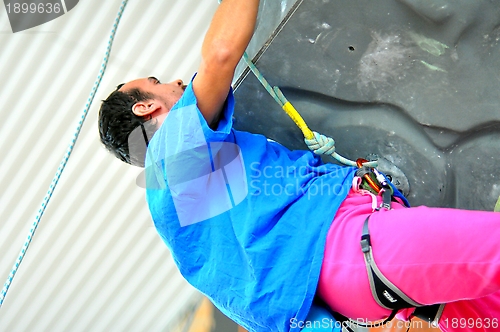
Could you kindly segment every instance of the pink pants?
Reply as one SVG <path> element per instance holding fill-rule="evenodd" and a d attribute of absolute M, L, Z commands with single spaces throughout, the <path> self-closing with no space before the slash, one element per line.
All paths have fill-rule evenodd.
<path fill-rule="evenodd" d="M 417 207 L 409 209 L 393 202 L 393 209 L 374 212 L 370 218 L 369 225 L 374 258 L 381 272 L 404 293 L 418 303 L 424 304 L 447 303 L 440 321 L 440 328 L 444 331 L 500 331 L 500 213 L 440 208 Z M 364 260 L 360 245 L 362 226 L 367 216 L 372 213 L 372 198 L 351 191 L 341 206 L 328 233 L 324 259 L 318 287 L 318 294 L 333 310 L 353 319 L 373 321 L 387 317 L 391 311 L 379 306 L 372 296 Z M 403 314 L 409 315 L 407 309 Z"/>

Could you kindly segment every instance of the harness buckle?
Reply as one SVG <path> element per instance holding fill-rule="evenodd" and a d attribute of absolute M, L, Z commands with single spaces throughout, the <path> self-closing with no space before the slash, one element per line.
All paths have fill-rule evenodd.
<path fill-rule="evenodd" d="M 368 226 L 369 215 L 365 221 L 363 226 L 363 230 L 360 243 L 361 245 L 362 252 L 365 253 L 365 254 L 370 252 L 371 248 L 371 241 Z"/>
<path fill-rule="evenodd" d="M 385 208 L 386 210 L 390 210 L 391 208 L 391 204 L 392 194 L 390 188 L 389 189 L 387 183 L 382 190 L 382 195 L 383 201 L 381 205 L 381 208 Z"/>
<path fill-rule="evenodd" d="M 361 249 L 363 253 L 367 253 L 370 252 L 371 248 L 371 245 L 369 236 L 369 234 L 367 238 L 362 237 L 362 240 L 360 241 L 361 247 Z"/>

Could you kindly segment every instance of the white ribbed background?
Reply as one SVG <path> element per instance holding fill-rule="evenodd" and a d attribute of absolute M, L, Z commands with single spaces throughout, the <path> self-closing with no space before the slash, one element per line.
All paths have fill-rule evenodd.
<path fill-rule="evenodd" d="M 197 67 L 202 39 L 217 5 L 217 0 L 130 0 L 118 29 L 108 67 L 71 158 L 40 224 L 33 241 L 0 310 L 0 331 L 168 331 L 198 295 L 179 275 L 168 251 L 153 227 L 144 198 L 144 190 L 134 184 L 140 169 L 128 166 L 115 159 L 99 144 L 97 126 L 98 102 L 107 97 L 117 84 L 139 77 L 154 75 L 164 81 L 180 78 L 188 82 Z M 0 244 L 0 284 L 4 283 L 27 235 L 31 225 L 75 130 L 101 65 L 112 26 L 122 0 L 84 0 L 64 16 L 45 24 L 16 34 L 12 33 L 4 6 L 0 5 Z"/>

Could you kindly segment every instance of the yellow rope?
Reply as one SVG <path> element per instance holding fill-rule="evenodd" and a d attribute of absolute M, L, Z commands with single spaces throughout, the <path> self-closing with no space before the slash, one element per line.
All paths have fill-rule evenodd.
<path fill-rule="evenodd" d="M 312 139 L 315 137 L 314 136 L 313 132 L 309 129 L 307 125 L 301 116 L 291 103 L 287 101 L 282 107 L 283 109 L 299 128 L 302 132 L 305 138 L 308 139 Z"/>
<path fill-rule="evenodd" d="M 278 87 L 272 87 L 263 76 L 251 60 L 245 51 L 243 58 L 251 70 L 259 81 L 280 106 L 299 128 L 302 132 L 306 142 L 309 148 L 312 149 L 310 145 L 315 146 L 319 143 L 313 131 L 309 129 L 306 123 L 299 113 L 294 107 L 286 98 L 282 92 Z M 357 163 L 342 156 L 335 152 L 335 148 L 333 139 L 322 135 L 317 134 L 319 138 L 324 138 L 323 143 L 318 145 L 325 144 L 325 143 L 330 145 L 326 151 L 334 158 L 343 164 L 356 167 Z M 377 167 L 377 161 L 372 161 L 363 163 L 363 166 L 372 167 Z M 320 148 L 314 148 L 314 152 L 318 154 L 323 154 Z"/>

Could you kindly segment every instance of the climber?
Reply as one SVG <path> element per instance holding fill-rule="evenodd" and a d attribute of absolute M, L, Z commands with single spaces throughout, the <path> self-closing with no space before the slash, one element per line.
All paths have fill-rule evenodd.
<path fill-rule="evenodd" d="M 234 101 L 231 85 L 235 69 L 253 34 L 259 4 L 258 0 L 224 0 L 216 11 L 202 46 L 202 60 L 196 75 L 186 86 L 181 79 L 163 85 L 157 77 L 143 78 L 120 85 L 102 104 L 99 114 L 99 131 L 102 143 L 123 162 L 146 167 L 147 201 L 157 231 L 170 250 L 179 269 L 186 280 L 203 293 L 226 315 L 250 331 L 286 331 L 299 329 L 291 322 L 304 321 L 315 297 L 325 302 L 330 309 L 352 319 L 373 321 L 388 317 L 392 310 L 382 306 L 373 298 L 364 255 L 359 245 L 364 224 L 369 215 L 370 243 L 375 261 L 382 274 L 403 293 L 418 304 L 446 304 L 438 319 L 440 327 L 446 331 L 457 330 L 461 318 L 475 318 L 484 330 L 496 330 L 500 313 L 500 247 L 496 239 L 500 238 L 500 213 L 423 207 L 407 208 L 401 198 L 393 198 L 390 207 L 384 206 L 382 196 L 361 188 L 356 167 L 345 167 L 322 162 L 320 157 L 309 151 L 292 151 L 260 135 L 237 131 L 232 128 Z M 412 315 L 412 308 L 399 311 L 406 319 Z"/>

